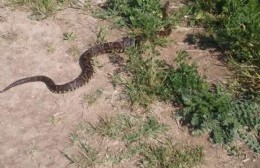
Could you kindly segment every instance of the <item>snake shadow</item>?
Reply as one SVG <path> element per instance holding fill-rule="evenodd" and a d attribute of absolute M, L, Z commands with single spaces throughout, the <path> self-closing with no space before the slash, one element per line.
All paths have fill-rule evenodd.
<path fill-rule="evenodd" d="M 211 53 L 218 53 L 217 58 L 222 62 L 226 62 L 227 60 L 227 58 L 224 53 L 225 53 L 225 48 L 222 46 L 218 45 L 217 41 L 215 40 L 211 37 L 202 33 L 193 33 L 191 34 L 187 34 L 186 38 L 182 41 L 188 43 L 190 45 L 194 45 L 197 47 L 194 47 L 203 50 L 207 50 Z"/>

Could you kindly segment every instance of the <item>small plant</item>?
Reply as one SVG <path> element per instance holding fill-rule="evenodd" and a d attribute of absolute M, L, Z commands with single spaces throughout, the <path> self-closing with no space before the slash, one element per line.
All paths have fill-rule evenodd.
<path fill-rule="evenodd" d="M 96 149 L 90 146 L 86 143 L 84 143 L 80 141 L 78 141 L 78 152 L 76 154 L 72 155 L 68 154 L 64 152 L 60 152 L 70 161 L 70 164 L 74 164 L 78 167 L 93 167 L 99 163 L 100 162 L 99 159 L 98 153 Z"/>
<path fill-rule="evenodd" d="M 98 32 L 97 35 L 97 42 L 95 43 L 100 44 L 107 42 L 106 38 L 107 32 L 105 28 L 104 27 L 100 27 Z"/>
<path fill-rule="evenodd" d="M 52 53 L 54 53 L 56 49 L 55 48 L 53 44 L 51 43 L 46 43 L 47 51 L 47 52 Z"/>
<path fill-rule="evenodd" d="M 257 139 L 256 135 L 250 135 L 247 131 L 243 130 L 240 130 L 239 133 L 240 137 L 248 146 L 251 150 L 259 154 L 260 154 L 260 150 L 259 137 Z"/>
<path fill-rule="evenodd" d="M 70 7 L 77 9 L 84 9 L 89 10 L 90 9 L 91 11 L 91 6 L 90 3 L 91 5 L 91 0 L 86 0 L 82 1 L 78 0 L 69 0 Z"/>
<path fill-rule="evenodd" d="M 227 149 L 228 155 L 233 156 L 238 156 L 242 155 L 243 151 L 243 149 L 241 148 L 242 147 L 234 143 L 231 143 L 225 146 L 226 151 Z"/>
<path fill-rule="evenodd" d="M 121 79 L 123 77 L 120 76 L 120 72 L 113 72 L 115 73 L 110 74 L 112 73 L 108 74 L 110 75 L 108 76 L 110 81 L 114 88 L 117 88 L 115 87 L 123 83 Z"/>
<path fill-rule="evenodd" d="M 63 33 L 63 40 L 72 40 L 76 39 L 77 36 L 76 35 L 74 32 L 67 32 Z"/>
<path fill-rule="evenodd" d="M 190 94 L 194 93 L 195 94 L 198 92 L 202 91 L 206 91 L 210 90 L 208 85 L 204 80 L 204 78 L 199 75 L 197 71 L 197 67 L 194 63 L 190 64 L 186 63 L 186 61 L 189 57 L 186 51 L 179 51 L 175 60 L 176 64 L 176 68 L 169 67 L 165 69 L 163 73 L 165 77 L 164 76 L 164 81 L 162 86 L 158 89 L 158 94 L 163 100 L 172 101 L 179 102 L 177 103 L 183 104 L 183 99 Z"/>
<path fill-rule="evenodd" d="M 83 101 L 87 103 L 88 106 L 90 106 L 94 103 L 102 96 L 103 92 L 103 90 L 102 89 L 98 89 L 92 94 L 85 94 L 83 99 L 85 99 Z"/>
<path fill-rule="evenodd" d="M 52 115 L 51 118 L 51 123 L 54 127 L 55 126 L 59 123 L 64 121 L 64 117 L 59 115 Z"/>
<path fill-rule="evenodd" d="M 67 53 L 72 56 L 74 61 L 78 61 L 78 60 L 80 56 L 80 50 L 77 46 L 73 45 L 67 50 Z"/>
<path fill-rule="evenodd" d="M 172 168 L 176 168 L 180 167 L 187 168 L 191 168 L 197 165 L 202 162 L 203 152 L 202 154 L 202 149 L 201 147 L 182 149 L 178 149 L 170 143 L 166 143 L 166 144 L 159 145 L 149 144 L 142 144 L 145 146 L 144 149 L 141 154 L 142 158 L 140 161 L 140 167 L 151 168 L 165 167 Z"/>

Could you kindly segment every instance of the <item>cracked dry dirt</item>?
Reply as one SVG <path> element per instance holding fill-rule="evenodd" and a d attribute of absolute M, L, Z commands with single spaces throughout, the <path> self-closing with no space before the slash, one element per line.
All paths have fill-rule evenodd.
<path fill-rule="evenodd" d="M 97 58 L 102 67 L 96 69 L 94 76 L 88 84 L 72 92 L 62 95 L 54 94 L 49 91 L 43 83 L 30 83 L 16 87 L 0 95 L 0 168 L 33 168 L 38 167 L 59 168 L 66 167 L 68 161 L 60 152 L 68 146 L 69 142 L 69 135 L 82 120 L 93 121 L 97 120 L 97 116 L 103 114 L 115 114 L 121 110 L 117 105 L 115 98 L 121 92 L 113 88 L 107 77 L 108 73 L 112 73 L 115 68 L 110 62 L 106 53 Z M 64 83 L 73 79 L 80 73 L 80 68 L 75 58 L 76 55 L 82 53 L 90 47 L 95 42 L 97 32 L 100 26 L 106 27 L 109 35 L 106 39 L 113 41 L 124 36 L 122 32 L 113 29 L 105 22 L 97 19 L 79 10 L 73 9 L 67 9 L 60 11 L 53 16 L 41 21 L 32 20 L 28 18 L 29 12 L 2 6 L 0 9 L 0 65 L 1 69 L 0 74 L 0 90 L 16 80 L 25 77 L 36 75 L 45 75 L 50 77 L 57 83 Z M 162 57 L 167 61 L 172 60 L 178 50 L 183 49 L 187 50 L 198 64 L 200 72 L 208 77 L 208 82 L 223 80 L 225 75 L 227 75 L 227 70 L 217 58 L 219 52 L 211 52 L 212 49 L 203 50 L 197 49 L 195 45 L 190 45 L 185 39 L 196 30 L 184 27 L 175 29 L 169 38 L 175 41 L 161 50 Z M 245 166 L 235 158 L 229 157 L 225 151 L 220 147 L 215 147 L 207 141 L 206 137 L 191 137 L 187 132 L 177 127 L 176 122 L 171 119 L 168 115 L 174 110 L 171 106 L 159 103 L 153 109 L 159 117 L 165 120 L 174 128 L 173 137 L 176 137 L 176 141 L 186 144 L 193 144 L 204 145 L 205 158 L 202 167 L 212 167 L 216 168 Z M 100 99 L 89 108 L 83 100 L 85 94 L 91 94 L 98 89 L 102 89 L 103 93 Z M 67 41 L 63 40 L 63 32 L 74 32 L 76 39 Z M 252 161 L 252 164 L 247 164 L 247 166 L 254 167 L 255 165 Z M 131 110 L 124 109 L 126 112 Z"/>

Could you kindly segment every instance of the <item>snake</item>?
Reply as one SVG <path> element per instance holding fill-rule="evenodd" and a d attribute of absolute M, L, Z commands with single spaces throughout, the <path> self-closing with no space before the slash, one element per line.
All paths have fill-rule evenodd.
<path fill-rule="evenodd" d="M 112 42 L 108 42 L 101 44 L 99 44 L 90 48 L 81 55 L 79 59 L 79 64 L 81 68 L 81 71 L 80 75 L 73 80 L 68 82 L 67 83 L 58 85 L 50 78 L 46 76 L 33 76 L 25 78 L 20 79 L 12 83 L 1 91 L 0 90 L 0 94 L 16 86 L 32 82 L 43 82 L 51 92 L 59 94 L 62 94 L 67 92 L 72 91 L 84 85 L 89 82 L 89 81 L 92 77 L 94 72 L 94 69 L 92 65 L 92 58 L 95 56 L 106 53 L 110 53 L 114 52 L 121 53 L 125 51 L 128 48 L 137 44 L 140 44 L 146 38 L 142 35 L 137 35 L 137 36 L 130 38 L 132 37 L 124 37 L 119 41 Z M 168 36 L 171 34 L 171 28 L 170 24 L 166 24 L 162 30 L 156 32 L 156 35 L 161 36 L 163 37 Z M 164 5 L 162 9 L 162 19 L 165 20 L 168 16 L 169 5 L 169 1 L 167 1 Z"/>

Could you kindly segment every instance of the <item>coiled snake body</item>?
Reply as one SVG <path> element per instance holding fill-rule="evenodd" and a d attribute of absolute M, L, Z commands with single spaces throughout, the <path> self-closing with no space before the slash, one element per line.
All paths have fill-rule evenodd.
<path fill-rule="evenodd" d="M 134 38 L 125 37 L 120 41 L 113 42 L 109 42 L 102 44 L 100 44 L 89 49 L 84 53 L 80 56 L 79 63 L 82 70 L 81 74 L 78 77 L 71 81 L 67 83 L 60 85 L 55 84 L 53 80 L 48 77 L 44 76 L 34 76 L 26 78 L 21 79 L 14 82 L 1 91 L 0 90 L 0 94 L 8 90 L 13 87 L 26 83 L 33 82 L 41 82 L 45 83 L 49 90 L 54 93 L 59 93 L 59 94 L 68 92 L 76 89 L 82 86 L 88 82 L 93 75 L 94 72 L 93 67 L 91 62 L 92 58 L 93 57 L 99 55 L 99 54 L 115 52 L 124 52 L 126 48 L 127 48 L 136 44 L 140 43 L 140 42 L 145 39 L 140 35 L 141 36 L 137 36 Z M 171 30 L 170 25 L 168 25 L 163 28 L 165 29 L 156 33 L 159 36 L 168 36 L 171 32 Z M 162 11 L 163 13 L 163 19 L 167 19 L 165 18 L 168 17 L 169 2 L 166 2 L 164 6 Z"/>

